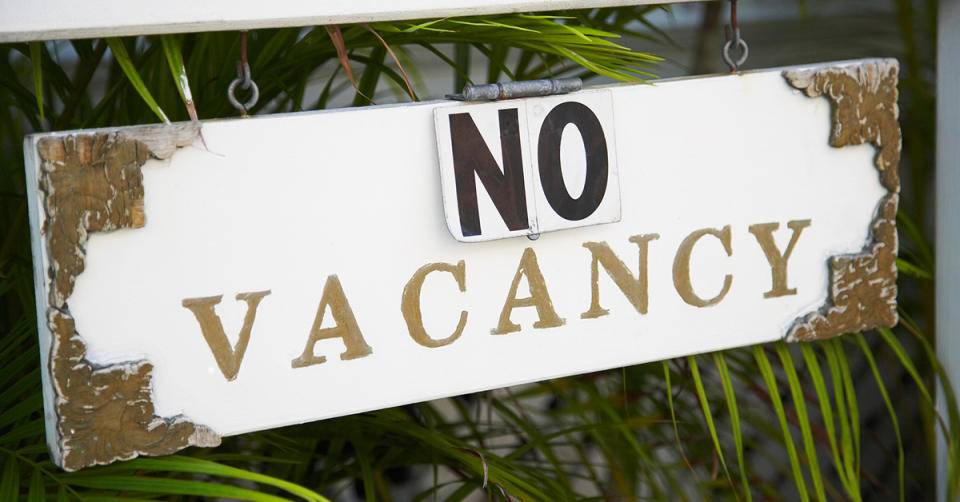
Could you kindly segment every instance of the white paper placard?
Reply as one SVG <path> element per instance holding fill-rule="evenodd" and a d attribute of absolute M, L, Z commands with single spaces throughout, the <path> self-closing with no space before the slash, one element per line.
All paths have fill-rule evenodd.
<path fill-rule="evenodd" d="M 883 164 L 900 144 L 883 146 L 866 136 L 859 146 L 839 146 L 829 98 L 817 97 L 815 86 L 848 77 L 870 96 L 893 89 L 892 101 L 860 100 L 874 107 L 863 134 L 896 126 L 896 62 L 871 61 L 614 87 L 509 104 L 550 110 L 559 103 L 608 96 L 619 193 L 620 222 L 543 233 L 536 242 L 522 236 L 487 242 L 458 242 L 445 222 L 435 117 L 479 106 L 446 101 L 204 122 L 203 133 L 208 150 L 184 130 L 139 128 L 34 135 L 25 140 L 43 356 L 49 440 L 58 463 L 70 468 L 217 442 L 218 437 L 515 384 L 781 339 L 802 329 L 821 337 L 849 327 L 890 323 L 869 316 L 872 298 L 886 306 L 895 295 L 895 276 L 858 283 L 853 300 L 842 274 L 827 265 L 853 260 L 845 269 L 883 269 L 897 247 L 880 225 L 896 206 L 895 167 Z M 129 422 L 76 405 L 83 400 L 69 387 L 84 377 L 110 379 L 143 376 L 140 394 L 150 413 Z M 94 432 L 160 425 L 183 436 L 118 451 L 78 446 Z M 527 134 L 538 128 L 543 112 L 526 115 Z M 830 306 L 863 313 L 850 322 Z M 101 194 L 108 199 L 101 208 L 85 206 Z M 167 160 L 145 160 L 147 150 Z"/>
<path fill-rule="evenodd" d="M 464 242 L 477 242 L 521 235 L 537 236 L 542 232 L 620 221 L 621 207 L 614 120 L 610 89 L 597 89 L 566 95 L 521 99 L 453 107 L 440 107 L 435 110 L 439 164 L 447 226 L 454 238 Z"/>

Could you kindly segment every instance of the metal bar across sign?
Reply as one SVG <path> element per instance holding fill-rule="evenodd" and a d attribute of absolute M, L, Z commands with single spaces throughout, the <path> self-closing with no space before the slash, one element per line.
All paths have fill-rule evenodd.
<path fill-rule="evenodd" d="M 56 463 L 71 470 L 143 454 L 166 454 L 189 445 L 215 446 L 223 436 L 534 381 L 775 340 L 812 340 L 895 323 L 899 137 L 896 60 L 868 60 L 594 89 L 563 95 L 476 104 L 445 101 L 204 122 L 202 126 L 189 124 L 36 134 L 25 140 L 48 435 Z"/>

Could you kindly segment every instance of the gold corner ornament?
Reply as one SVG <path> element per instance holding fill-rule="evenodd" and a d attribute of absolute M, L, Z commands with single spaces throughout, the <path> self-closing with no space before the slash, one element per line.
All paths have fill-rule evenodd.
<path fill-rule="evenodd" d="M 53 384 L 59 452 L 54 453 L 66 471 L 133 458 L 139 455 L 166 455 L 189 446 L 218 446 L 221 440 L 214 431 L 183 416 L 159 417 L 155 415 L 151 389 L 152 364 L 146 360 L 101 366 L 88 360 L 86 344 L 78 332 L 68 304 L 76 280 L 85 268 L 85 247 L 90 233 L 143 227 L 145 223 L 141 166 L 150 158 L 168 158 L 178 147 L 191 143 L 199 132 L 199 125 L 175 125 L 141 129 L 132 133 L 111 132 L 66 134 L 41 140 L 37 145 L 41 176 L 39 183 L 46 220 L 43 232 L 50 262 L 46 319 L 51 338 L 49 365 Z"/>
<path fill-rule="evenodd" d="M 896 223 L 900 186 L 898 170 L 902 145 L 901 131 L 899 126 L 898 85 L 899 63 L 894 59 L 882 59 L 811 69 L 784 71 L 784 78 L 793 86 L 812 98 L 827 97 L 832 105 L 832 126 L 830 144 L 837 148 L 871 143 L 876 149 L 875 164 L 882 185 L 888 192 L 877 209 L 871 229 L 871 239 L 860 253 L 834 256 L 829 259 L 830 295 L 828 302 L 816 311 L 798 318 L 787 334 L 786 340 L 791 342 L 828 339 L 844 334 L 880 327 L 892 327 L 898 323 L 897 302 L 897 267 L 898 241 Z"/>

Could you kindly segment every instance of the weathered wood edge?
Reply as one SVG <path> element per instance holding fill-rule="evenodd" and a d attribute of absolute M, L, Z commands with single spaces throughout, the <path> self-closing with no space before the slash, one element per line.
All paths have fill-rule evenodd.
<path fill-rule="evenodd" d="M 833 256 L 829 259 L 830 289 L 827 302 L 817 310 L 797 318 L 788 330 L 785 339 L 790 342 L 830 339 L 843 334 L 881 327 L 893 327 L 898 322 L 897 303 L 897 267 L 898 241 L 896 221 L 900 187 L 898 168 L 901 152 L 901 133 L 898 121 L 899 114 L 897 89 L 899 65 L 895 59 L 877 59 L 817 68 L 787 70 L 782 73 L 788 83 L 811 97 L 827 97 L 832 103 L 831 146 L 838 147 L 871 143 L 877 150 L 874 162 L 882 185 L 888 192 L 880 202 L 871 226 L 868 242 L 859 253 Z"/>
<path fill-rule="evenodd" d="M 36 142 L 38 213 L 42 222 L 40 239 L 45 255 L 46 323 L 51 339 L 48 359 L 49 385 L 53 395 L 53 413 L 56 424 L 56 436 L 51 447 L 58 449 L 52 456 L 61 467 L 69 471 L 144 455 L 165 455 L 189 446 L 217 446 L 221 440 L 216 432 L 183 416 L 159 417 L 154 414 L 151 387 L 152 364 L 143 360 L 101 366 L 86 358 L 86 346 L 67 305 L 77 276 L 84 271 L 85 247 L 90 233 L 145 226 L 141 165 L 151 158 L 166 159 L 180 147 L 191 143 L 199 136 L 200 124 L 178 124 L 129 129 L 71 133 L 40 138 Z"/>

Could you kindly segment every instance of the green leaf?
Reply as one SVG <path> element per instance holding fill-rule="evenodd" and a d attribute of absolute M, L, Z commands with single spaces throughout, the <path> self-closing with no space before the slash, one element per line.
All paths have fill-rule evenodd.
<path fill-rule="evenodd" d="M 45 122 L 43 91 L 42 48 L 42 42 L 30 42 L 29 46 L 33 77 L 37 108 L 39 112 L 41 125 Z"/>
<path fill-rule="evenodd" d="M 376 502 L 376 493 L 373 472 L 367 452 L 358 449 L 356 453 L 356 458 L 361 470 L 361 475 L 366 502 Z"/>
<path fill-rule="evenodd" d="M 921 345 L 940 382 L 940 389 L 944 398 L 950 425 L 948 434 L 937 409 L 933 410 L 939 421 L 945 437 L 949 438 L 947 442 L 948 452 L 946 484 L 948 500 L 957 500 L 960 496 L 957 492 L 960 491 L 960 460 L 955 452 L 960 450 L 960 411 L 958 407 L 955 391 L 950 379 L 943 366 L 937 359 L 936 352 L 931 344 L 909 316 L 901 310 L 900 314 L 903 324 L 907 329 Z M 885 328 L 877 330 L 886 342 L 892 347 L 903 365 L 909 370 L 923 392 L 929 394 L 916 372 L 912 362 L 892 332 Z"/>
<path fill-rule="evenodd" d="M 42 396 L 39 392 L 26 397 L 19 403 L 0 413 L 0 428 L 4 427 L 19 420 L 29 417 L 31 414 L 40 410 L 42 406 Z"/>
<path fill-rule="evenodd" d="M 918 249 L 925 268 L 933 268 L 935 262 L 933 252 L 923 235 L 919 227 L 907 213 L 901 208 L 897 213 L 897 224 L 899 229 L 911 239 Z"/>
<path fill-rule="evenodd" d="M 107 38 L 107 42 L 111 51 L 130 83 L 148 106 L 156 115 L 159 119 L 165 123 L 169 123 L 169 120 L 165 114 L 156 102 L 141 78 L 122 41 L 118 38 Z"/>
<path fill-rule="evenodd" d="M 915 278 L 932 280 L 934 275 L 930 272 L 921 268 L 920 267 L 901 258 L 896 258 L 896 264 L 898 271 Z"/>
<path fill-rule="evenodd" d="M 912 360 L 900 342 L 889 328 L 878 328 L 877 331 L 885 342 L 894 352 L 903 367 L 913 379 L 915 383 L 927 402 L 932 406 L 936 405 L 932 395 L 927 388 L 926 383 L 921 377 Z M 944 434 L 948 431 L 943 430 Z"/>
<path fill-rule="evenodd" d="M 183 61 L 181 47 L 178 38 L 172 35 L 162 35 L 161 40 L 165 56 L 176 87 L 192 121 L 197 121 L 198 117 L 190 88 L 188 76 Z"/>
<path fill-rule="evenodd" d="M 771 365 L 762 347 L 758 345 L 753 347 L 754 356 L 767 387 L 770 399 L 774 407 L 780 425 L 788 455 L 792 472 L 800 499 L 804 502 L 808 502 L 809 498 L 805 480 L 803 476 L 801 467 L 794 442 L 790 431 L 783 404 Z"/>
<path fill-rule="evenodd" d="M 697 394 L 702 410 L 714 447 L 724 471 L 726 477 L 731 486 L 734 486 L 727 467 L 718 437 L 709 404 L 707 399 L 695 356 L 689 356 L 688 359 Z"/>
<path fill-rule="evenodd" d="M 729 413 L 736 451 L 741 480 L 743 487 L 743 492 L 748 502 L 752 501 L 752 496 L 745 463 L 741 425 L 741 420 L 735 396 L 733 384 L 725 358 L 723 353 L 714 353 L 714 359 L 721 379 Z"/>
<path fill-rule="evenodd" d="M 34 468 L 31 478 L 28 491 L 27 502 L 44 502 L 46 499 L 46 490 L 42 474 L 39 468 Z"/>
<path fill-rule="evenodd" d="M 905 467 L 904 462 L 904 452 L 899 424 L 896 413 L 876 364 L 872 351 L 861 333 L 855 334 L 855 340 L 863 352 L 873 373 L 875 381 L 880 392 L 892 422 L 897 441 L 898 461 L 899 498 L 901 502 L 905 501 L 904 490 L 904 471 Z"/>
<path fill-rule="evenodd" d="M 72 486 L 91 488 L 102 490 L 112 490 L 130 492 L 142 492 L 166 495 L 191 495 L 207 497 L 224 497 L 259 502 L 284 502 L 288 500 L 283 498 L 247 489 L 209 482 L 129 475 L 89 475 L 85 476 L 72 476 L 65 480 Z"/>
<path fill-rule="evenodd" d="M 843 384 L 843 391 L 847 405 L 847 410 L 853 443 L 853 464 L 850 476 L 855 476 L 859 478 L 861 470 L 861 447 L 860 420 L 859 409 L 856 394 L 856 388 L 853 375 L 849 366 L 848 360 L 841 343 L 839 339 L 835 338 L 829 341 L 835 348 L 834 353 L 840 369 L 839 373 Z"/>
<path fill-rule="evenodd" d="M 24 393 L 38 391 L 40 388 L 40 368 L 38 367 L 28 373 L 20 377 L 19 379 L 0 393 L 0 410 L 3 410 L 14 405 L 16 401 L 21 400 Z"/>
<path fill-rule="evenodd" d="M 797 415 L 798 426 L 801 432 L 805 453 L 807 457 L 810 474 L 818 500 L 827 501 L 813 437 L 810 421 L 801 385 L 791 355 L 784 342 L 777 342 L 775 346 L 789 384 L 794 405 Z"/>
<path fill-rule="evenodd" d="M 25 351 L 15 356 L 11 354 L 9 358 L 4 358 L 3 370 L 0 374 L 0 389 L 7 389 L 15 385 L 14 380 L 19 380 L 23 374 L 28 368 L 36 366 L 39 358 L 37 353 L 32 351 Z M 11 346 L 11 350 L 17 348 Z"/>
<path fill-rule="evenodd" d="M 387 54 L 387 49 L 383 46 L 379 46 L 374 48 L 369 57 L 369 60 L 360 77 L 357 90 L 357 94 L 354 99 L 353 106 L 360 106 L 367 103 L 375 104 L 373 99 L 377 84 L 381 74 L 385 68 L 384 62 Z"/>
<path fill-rule="evenodd" d="M 810 343 L 800 343 L 799 345 L 804 356 L 806 367 L 810 374 L 810 378 L 814 386 L 828 439 L 835 468 L 837 475 L 847 494 L 854 501 L 860 501 L 860 496 L 858 484 L 847 476 L 843 461 L 839 452 L 836 434 L 836 425 L 833 410 L 826 385 L 816 353 Z"/>
<path fill-rule="evenodd" d="M 675 435 L 676 441 L 681 454 L 685 458 L 678 428 L 673 397 L 673 392 L 671 384 L 671 378 L 668 363 L 665 359 L 662 363 L 664 374 L 664 378 L 671 417 L 671 421 Z M 689 466 L 689 461 L 686 462 Z"/>
<path fill-rule="evenodd" d="M 0 445 L 14 445 L 25 439 L 35 438 L 43 434 L 44 428 L 43 417 L 15 427 L 0 435 Z"/>
<path fill-rule="evenodd" d="M 122 467 L 130 471 L 143 470 L 162 472 L 177 472 L 202 474 L 227 477 L 249 481 L 276 487 L 309 501 L 316 501 L 327 502 L 326 498 L 311 490 L 294 483 L 263 474 L 249 471 L 202 459 L 174 455 L 156 458 L 141 457 L 124 463 Z"/>
<path fill-rule="evenodd" d="M 20 478 L 18 460 L 12 455 L 8 455 L 4 464 L 2 474 L 0 474 L 0 501 L 13 501 L 18 499 L 20 490 L 19 486 Z"/>

